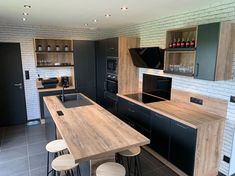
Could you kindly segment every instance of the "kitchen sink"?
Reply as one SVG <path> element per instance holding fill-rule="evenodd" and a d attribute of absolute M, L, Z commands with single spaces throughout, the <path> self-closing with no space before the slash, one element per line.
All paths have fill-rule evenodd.
<path fill-rule="evenodd" d="M 65 94 L 64 97 L 64 101 L 62 101 L 62 95 L 58 95 L 57 97 L 61 102 L 65 108 L 71 108 L 85 106 L 93 105 L 94 104 L 82 96 L 78 94 Z"/>

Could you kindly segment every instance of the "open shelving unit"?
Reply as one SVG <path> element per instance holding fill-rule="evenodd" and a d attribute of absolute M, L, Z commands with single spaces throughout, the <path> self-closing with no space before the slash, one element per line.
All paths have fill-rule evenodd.
<path fill-rule="evenodd" d="M 177 29 L 167 31 L 166 36 L 166 48 L 165 53 L 164 72 L 167 73 L 188 76 L 193 76 L 194 74 L 195 63 L 196 55 L 196 47 L 197 41 L 196 43 L 197 37 L 197 27 L 191 27 L 187 28 Z M 178 39 L 179 37 L 180 39 L 184 38 L 186 42 L 187 38 L 191 41 L 193 38 L 195 41 L 195 47 L 193 48 L 168 48 L 169 44 L 169 43 L 173 42 L 174 39 Z"/>
<path fill-rule="evenodd" d="M 72 40 L 66 40 L 46 39 L 34 39 L 35 56 L 36 60 L 36 66 L 39 67 L 73 67 L 74 65 L 73 52 L 73 44 Z M 48 45 L 50 48 L 50 50 L 48 50 Z M 56 49 L 57 46 L 60 49 Z"/>

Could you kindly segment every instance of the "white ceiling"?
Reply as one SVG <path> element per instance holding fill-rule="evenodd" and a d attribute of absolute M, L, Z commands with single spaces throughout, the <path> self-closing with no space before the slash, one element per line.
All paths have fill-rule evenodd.
<path fill-rule="evenodd" d="M 84 24 L 87 23 L 89 28 L 98 28 L 102 29 L 109 28 L 113 28 L 129 24 L 134 24 L 156 19 L 165 16 L 173 15 L 173 14 L 206 6 L 220 0 L 148 0 L 79 0 L 1 0 L 0 5 L 0 23 L 15 24 L 38 25 L 73 27 L 85 27 Z M 23 17 L 22 12 L 28 12 L 27 21 L 23 22 L 22 19 Z M 127 11 L 121 11 L 121 7 L 125 5 L 129 8 Z M 33 7 L 30 9 L 25 9 L 23 4 L 28 4 Z M 111 14 L 110 18 L 105 17 L 106 13 Z M 93 19 L 98 19 L 97 23 L 93 23 Z"/>

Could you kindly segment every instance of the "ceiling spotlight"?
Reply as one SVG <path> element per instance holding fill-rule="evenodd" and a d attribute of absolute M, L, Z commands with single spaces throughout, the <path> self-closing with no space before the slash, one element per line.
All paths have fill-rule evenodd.
<path fill-rule="evenodd" d="M 107 18 L 112 16 L 109 14 L 105 14 L 105 18 L 106 16 Z"/>
<path fill-rule="evenodd" d="M 25 16 L 29 15 L 29 13 L 24 12 L 23 15 Z"/>
<path fill-rule="evenodd" d="M 84 26 L 88 26 L 87 22 L 85 25 L 84 23 Z"/>
<path fill-rule="evenodd" d="M 28 20 L 26 18 L 22 18 L 23 22 L 24 21 Z"/>
<path fill-rule="evenodd" d="M 95 19 L 92 21 L 96 23 L 97 21 L 97 19 Z"/>
<path fill-rule="evenodd" d="M 29 5 L 24 5 L 25 8 L 31 8 L 31 6 Z"/>
<path fill-rule="evenodd" d="M 120 9 L 123 11 L 129 10 L 128 9 L 128 7 L 124 6 Z"/>

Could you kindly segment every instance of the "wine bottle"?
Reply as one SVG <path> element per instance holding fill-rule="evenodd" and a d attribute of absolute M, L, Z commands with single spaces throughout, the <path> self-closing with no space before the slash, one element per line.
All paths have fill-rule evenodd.
<path fill-rule="evenodd" d="M 173 49 L 174 48 L 178 47 L 177 46 L 176 38 L 174 38 L 173 43 L 172 47 L 173 45 Z"/>
<path fill-rule="evenodd" d="M 190 44 L 190 47 L 193 48 L 195 47 L 195 41 L 193 37 L 192 40 Z"/>
<path fill-rule="evenodd" d="M 179 48 L 181 47 L 181 41 L 179 37 L 176 45 L 178 49 Z"/>
<path fill-rule="evenodd" d="M 181 44 L 181 48 L 185 48 L 185 43 L 186 45 L 184 38 L 182 38 Z"/>
<path fill-rule="evenodd" d="M 188 48 L 190 47 L 190 41 L 188 37 L 185 45 L 187 49 Z"/>

